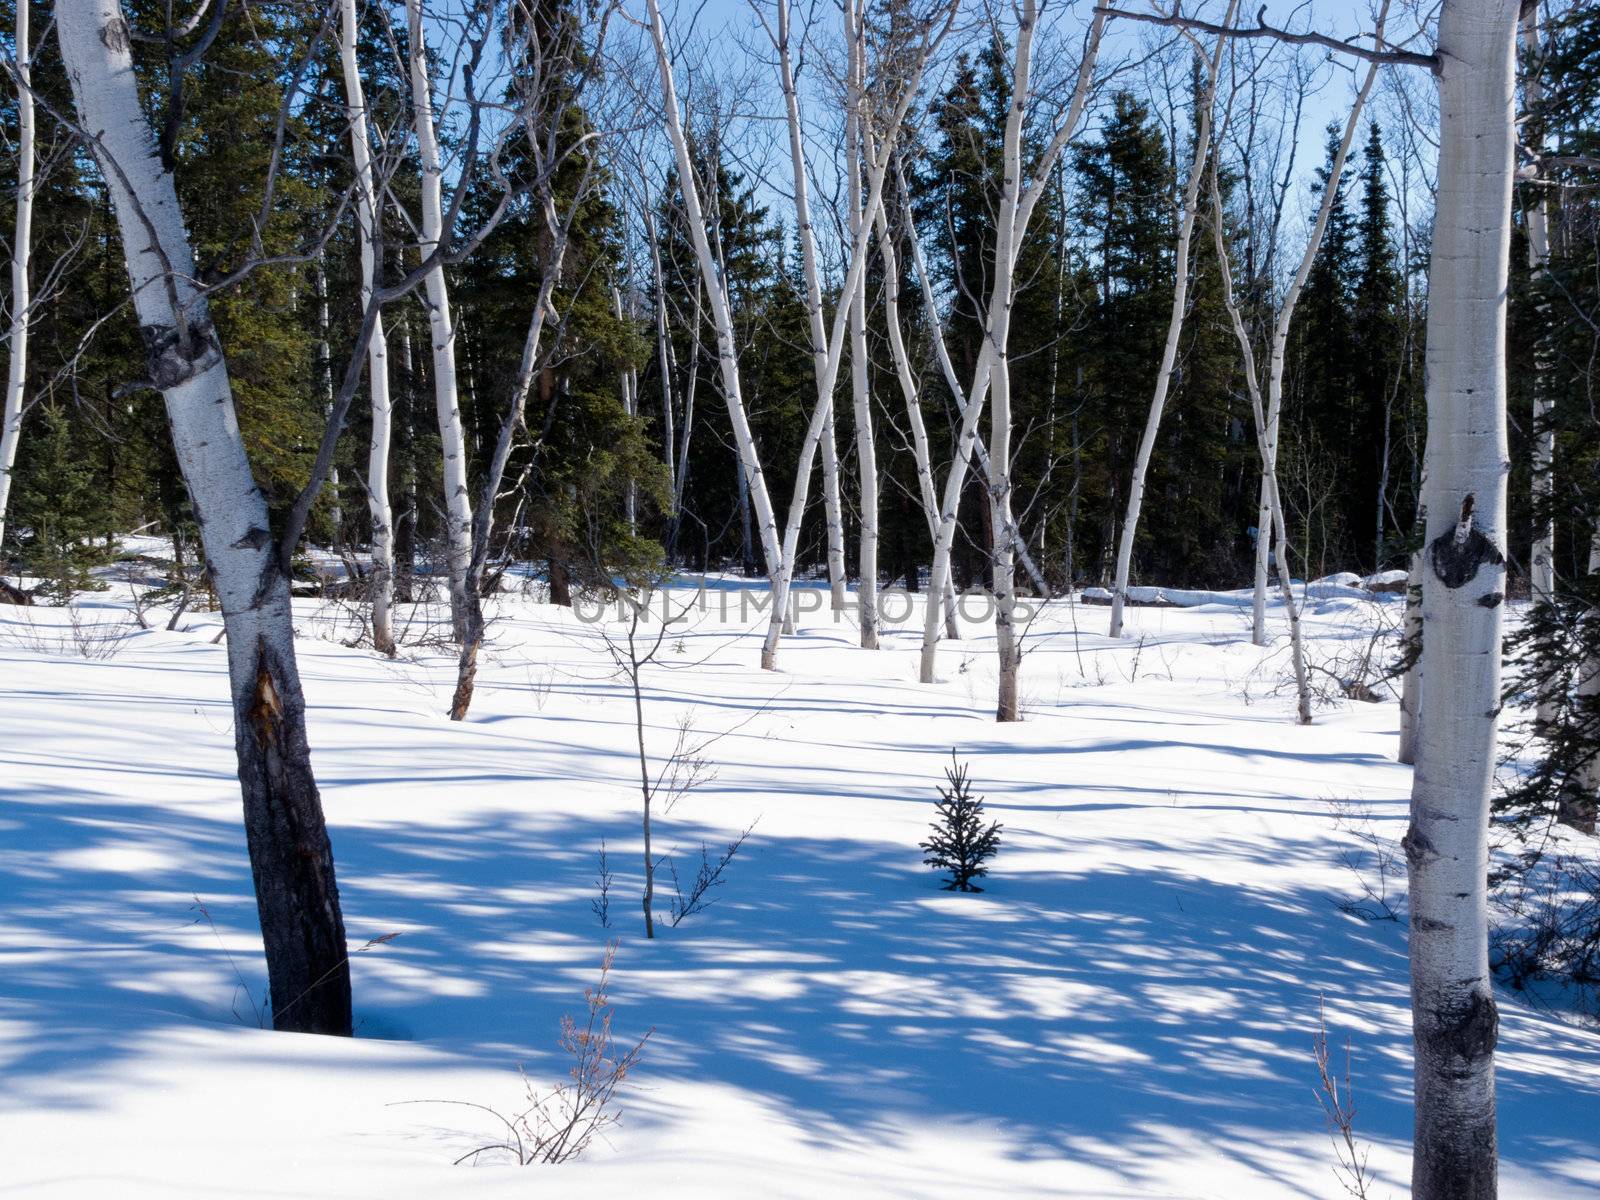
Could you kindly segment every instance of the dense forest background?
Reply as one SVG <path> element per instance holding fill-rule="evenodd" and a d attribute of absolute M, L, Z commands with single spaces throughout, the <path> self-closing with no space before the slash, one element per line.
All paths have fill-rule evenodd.
<path fill-rule="evenodd" d="M 547 564 L 552 576 L 583 581 L 670 565 L 759 573 L 762 561 L 716 371 L 716 351 L 671 166 L 600 139 L 565 160 L 555 194 L 584 185 L 554 301 L 560 317 L 528 400 L 527 425 L 500 497 L 498 555 Z M 1152 44 L 1147 61 L 1099 96 L 1088 129 L 1061 164 L 1022 254 L 1011 353 L 1015 381 L 1014 506 L 1022 537 L 1052 587 L 1106 582 L 1171 303 L 1179 190 L 1193 142 L 1198 69 L 1183 46 Z M 1319 167 L 1223 157 L 1227 203 L 1238 228 L 1235 289 L 1259 314 L 1279 282 L 1304 212 L 1329 187 L 1336 197 L 1289 339 L 1280 466 L 1292 570 L 1307 577 L 1405 566 L 1413 543 L 1421 457 L 1428 160 L 1398 91 L 1364 118 L 1357 154 L 1331 179 L 1332 138 Z M 345 117 L 333 48 L 314 56 L 279 137 L 288 76 L 318 17 L 302 5 L 268 2 L 234 7 L 209 53 L 187 73 L 180 112 L 152 103 L 152 122 L 171 126 L 171 155 L 204 280 L 222 280 L 253 252 L 283 255 L 213 297 L 246 440 L 267 500 L 279 513 L 303 486 L 361 314 L 354 224 L 335 220 L 314 254 L 303 252 L 352 186 Z M 0 554 L 10 571 L 80 588 L 119 532 L 161 532 L 192 557 L 196 536 L 154 391 L 140 383 L 142 357 L 104 181 L 78 138 L 43 113 L 26 428 Z M 915 588 L 930 556 L 905 419 L 883 326 L 884 295 L 893 290 L 903 315 L 935 462 L 949 461 L 957 406 L 932 358 L 902 227 L 916 219 L 957 369 L 966 377 L 981 337 L 975 304 L 991 271 L 1007 81 L 1007 47 L 977 44 L 954 54 L 910 119 L 914 131 L 885 209 L 902 250 L 892 278 L 878 255 L 869 266 L 870 409 L 879 456 L 884 579 Z M 1238 587 L 1250 577 L 1260 474 L 1248 404 L 1208 237 L 1195 237 L 1187 318 L 1134 556 L 1135 582 Z M 1539 195 L 1552 201 L 1552 261 L 1536 283 L 1519 226 L 1512 300 L 1513 565 L 1525 565 L 1533 526 L 1528 478 L 1532 361 L 1550 365 L 1557 437 L 1558 571 L 1583 575 L 1595 505 L 1593 379 L 1600 295 L 1597 207 L 1583 175 L 1560 174 L 1519 191 L 1519 213 Z M 750 419 L 775 494 L 787 497 L 812 400 L 804 287 L 781 171 L 735 133 L 712 94 L 694 141 L 732 296 Z M 475 478 L 490 454 L 541 268 L 541 215 L 525 196 L 468 260 L 451 267 L 468 452 Z M 386 314 L 396 414 L 391 477 L 401 595 L 440 559 L 439 450 L 422 305 L 409 297 Z M 1547 24 L 1545 104 L 1533 115 L 1545 145 L 1581 157 L 1594 142 L 1600 15 L 1577 4 Z M 367 542 L 363 417 L 357 404 L 309 534 L 319 545 L 351 549 Z M 363 10 L 363 66 L 375 126 L 403 124 L 408 99 L 393 48 L 404 41 L 403 14 L 376 3 Z M 968 482 L 953 567 L 959 587 L 984 584 L 993 525 L 977 473 Z M 390 170 L 389 271 L 417 255 L 402 212 L 418 176 L 403 139 Z M 834 419 L 844 508 L 856 502 L 854 411 L 840 402 Z M 49 37 L 34 55 L 40 101 L 58 113 L 72 107 Z M 815 491 L 800 545 L 802 571 L 826 561 L 820 497 Z M 495 186 L 480 171 L 458 213 L 469 224 L 493 206 Z M 283 157 L 259 247 L 250 236 L 274 155 Z M 575 141 L 592 119 L 576 102 L 564 117 Z M 660 236 L 657 273 L 643 231 L 648 220 Z M 6 106 L 7 146 L 15 148 L 15 98 Z M 158 24 L 153 4 L 131 4 L 133 15 Z M 163 64 L 147 55 L 152 96 Z"/>

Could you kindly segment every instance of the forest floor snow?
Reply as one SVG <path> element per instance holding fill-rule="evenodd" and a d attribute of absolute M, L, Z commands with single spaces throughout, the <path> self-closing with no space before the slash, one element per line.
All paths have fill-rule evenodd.
<path fill-rule="evenodd" d="M 455 665 L 447 647 L 410 649 L 392 663 L 350 646 L 346 609 L 302 601 L 299 657 L 351 944 L 400 935 L 353 958 L 356 1040 L 277 1034 L 257 1027 L 266 988 L 240 816 L 219 617 L 188 614 L 176 630 L 127 632 L 125 590 L 67 609 L 0 610 L 0 1195 L 24 1197 L 1091 1197 L 1340 1197 L 1311 1054 L 1322 999 L 1336 1055 L 1352 1045 L 1357 1135 L 1370 1149 L 1376 1198 L 1406 1194 L 1410 1059 L 1405 922 L 1356 916 L 1378 868 L 1364 831 L 1391 847 L 1403 830 L 1410 771 L 1395 764 L 1396 704 L 1329 704 L 1308 729 L 1293 725 L 1286 644 L 1250 646 L 1247 608 L 1132 609 L 1129 639 L 1106 639 L 1107 609 L 1050 604 L 1028 630 L 1023 724 L 993 723 L 993 637 L 979 626 L 940 650 L 941 684 L 916 683 L 917 624 L 887 626 L 881 652 L 857 650 L 854 622 L 812 612 L 783 644 L 780 673 L 758 671 L 759 616 L 717 610 L 733 583 L 715 580 L 710 608 L 676 625 L 643 682 L 647 748 L 657 766 L 687 727 L 715 774 L 657 816 L 656 845 L 688 880 L 700 857 L 755 824 L 709 910 L 642 937 L 640 804 L 632 701 L 595 625 L 533 599 L 501 599 L 470 720 L 445 720 Z M 1504 1196 L 1555 1200 L 1600 1192 L 1600 1037 L 1502 992 L 1499 1085 Z M 498 1134 L 485 1112 L 427 1101 L 464 1101 L 514 1112 L 523 1093 L 518 1064 L 541 1089 L 563 1078 L 560 1015 L 578 1011 L 614 936 L 614 1032 L 625 1041 L 654 1030 L 621 1100 L 623 1120 L 578 1163 L 555 1167 L 450 1164 Z M 947 894 L 919 852 L 952 748 L 1005 831 L 983 895 Z M 1335 598 L 1307 614 L 1313 659 L 1327 663 L 1364 646 L 1382 604 Z M 608 931 L 592 912 L 602 838 L 613 873 Z"/>

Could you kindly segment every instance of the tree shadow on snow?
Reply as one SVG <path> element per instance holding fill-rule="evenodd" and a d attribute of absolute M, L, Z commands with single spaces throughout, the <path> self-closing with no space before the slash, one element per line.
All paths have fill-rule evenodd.
<path fill-rule="evenodd" d="M 351 943 L 398 930 L 400 939 L 353 962 L 361 1033 L 428 1043 L 418 1065 L 472 1063 L 558 1076 L 557 1023 L 593 981 L 605 938 L 622 937 L 613 984 L 619 1038 L 654 1029 L 629 1123 L 684 1119 L 651 1100 L 649 1084 L 677 1078 L 759 1093 L 774 1119 L 822 1148 L 870 1150 L 914 1127 L 978 1125 L 1020 1157 L 1095 1163 L 1136 1185 L 1158 1177 L 1141 1165 L 1210 1144 L 1299 1195 L 1275 1164 L 1321 1126 L 1310 1050 L 1322 994 L 1335 1040 L 1354 1038 L 1359 1136 L 1405 1143 L 1409 1132 L 1409 1045 L 1403 928 L 1350 918 L 1314 887 L 1262 888 L 1206 879 L 1202 860 L 1184 870 L 1125 865 L 1172 848 L 1158 838 L 1096 836 L 1099 858 L 1081 871 L 1028 870 L 998 858 L 991 891 L 971 897 L 944 893 L 914 847 L 864 839 L 753 836 L 712 907 L 647 943 L 641 935 L 637 821 L 620 804 L 590 818 L 538 812 L 554 774 L 530 786 L 529 810 L 449 811 L 451 787 L 440 787 L 438 823 L 339 824 L 335 773 L 328 773 L 335 848 Z M 84 1077 L 112 1078 L 145 1036 L 209 1021 L 252 1023 L 265 990 L 241 829 L 191 806 L 117 800 L 85 790 L 0 789 L 0 911 L 6 934 L 0 990 L 5 1105 L 92 1105 L 100 1094 Z M 1514 1004 L 1504 1010 L 1500 1080 L 1505 1155 L 1548 1163 L 1593 1144 L 1595 1044 Z M 1253 844 L 1234 839 L 1215 847 L 1231 860 L 1322 868 L 1331 854 L 1326 839 Z M 1071 803 L 1055 832 L 1018 831 L 1009 848 L 1022 862 L 1074 861 Z M 729 832 L 669 816 L 658 832 L 658 849 L 677 850 L 680 873 L 692 874 L 702 839 L 717 848 Z M 615 873 L 608 932 L 590 911 L 601 839 Z M 1564 1084 L 1570 1103 L 1549 1103 L 1547 1078 L 1581 1063 L 1589 1081 Z M 1016 799 L 1006 786 L 988 789 L 997 811 Z M 1163 803 L 1150 798 L 1150 829 L 1159 831 Z M 190 910 L 190 892 L 203 896 L 211 917 Z"/>

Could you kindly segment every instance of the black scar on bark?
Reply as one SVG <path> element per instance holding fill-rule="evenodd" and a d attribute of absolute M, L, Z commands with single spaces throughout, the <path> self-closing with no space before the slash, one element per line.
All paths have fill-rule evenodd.
<path fill-rule="evenodd" d="M 141 337 L 145 347 L 147 368 L 151 385 L 162 391 L 178 386 L 206 370 L 221 356 L 214 329 L 209 320 L 197 320 L 188 327 L 189 343 L 187 350 L 181 343 L 178 330 L 173 326 L 149 325 L 141 327 Z"/>
<path fill-rule="evenodd" d="M 1425 856 L 1437 856 L 1437 851 L 1425 834 L 1413 823 L 1400 841 L 1410 868 L 1415 869 L 1422 864 Z"/>
<path fill-rule="evenodd" d="M 233 548 L 259 550 L 271 544 L 272 538 L 268 531 L 257 526 L 251 528 L 233 543 Z"/>
<path fill-rule="evenodd" d="M 1460 522 L 1455 528 L 1439 536 L 1429 546 L 1430 563 L 1436 576 L 1447 588 L 1458 589 L 1471 581 L 1485 562 L 1497 567 L 1505 562 L 1504 555 L 1487 536 L 1477 529 L 1473 521 L 1474 497 L 1470 494 L 1463 499 Z M 1479 601 L 1489 608 L 1499 601 L 1497 596 L 1492 604 L 1487 597 Z"/>
<path fill-rule="evenodd" d="M 1473 986 L 1464 1004 L 1459 1003 L 1435 1010 L 1433 1027 L 1418 1032 L 1434 1052 L 1459 1062 L 1470 1063 L 1492 1053 L 1498 1039 L 1498 1010 L 1492 995 L 1485 986 Z"/>

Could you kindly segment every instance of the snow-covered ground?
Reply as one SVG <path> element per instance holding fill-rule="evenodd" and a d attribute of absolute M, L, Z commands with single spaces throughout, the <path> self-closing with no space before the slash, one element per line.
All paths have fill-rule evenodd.
<path fill-rule="evenodd" d="M 1286 647 L 1250 647 L 1247 608 L 1132 609 L 1133 638 L 1107 642 L 1105 608 L 1053 605 L 1030 627 L 1023 725 L 993 724 L 992 640 L 982 635 L 942 649 L 940 686 L 915 683 L 916 626 L 893 626 L 880 653 L 855 650 L 852 624 L 808 614 L 775 675 L 757 670 L 756 620 L 699 613 L 669 637 L 661 666 L 645 668 L 645 715 L 651 756 L 670 754 L 687 718 L 716 776 L 657 817 L 656 844 L 685 867 L 755 822 L 714 908 L 642 938 L 638 776 L 630 698 L 593 626 L 533 600 L 504 600 L 470 721 L 445 720 L 455 663 L 444 648 L 386 661 L 345 645 L 318 601 L 304 601 L 301 666 L 351 942 L 401 935 L 353 958 L 357 1040 L 282 1035 L 255 1027 L 265 987 L 239 809 L 217 615 L 130 635 L 111 658 L 78 655 L 65 610 L 0 608 L 0 1195 L 70 1197 L 1224 1197 L 1341 1197 L 1314 1081 L 1319 996 L 1336 1045 L 1353 1044 L 1357 1136 L 1369 1145 L 1380 1197 L 1406 1194 L 1410 1046 L 1404 925 L 1345 912 L 1376 876 L 1360 830 L 1398 839 L 1410 772 L 1394 763 L 1395 704 L 1324 707 L 1310 729 L 1292 725 Z M 1600 1038 L 1502 995 L 1499 1070 L 1503 1196 L 1550 1200 L 1600 1192 Z M 553 1168 L 450 1164 L 496 1133 L 487 1114 L 439 1100 L 515 1109 L 523 1084 L 561 1078 L 560 1014 L 579 1011 L 609 937 L 620 938 L 611 989 L 619 1038 L 655 1030 L 623 1101 L 623 1122 L 581 1162 Z M 945 894 L 917 851 L 952 747 L 1006 828 L 984 895 Z M 1341 595 L 1311 604 L 1314 659 L 1360 646 L 1378 605 Z M 609 932 L 591 911 L 602 838 L 614 873 Z M 116 590 L 84 600 L 78 620 L 122 621 Z"/>

